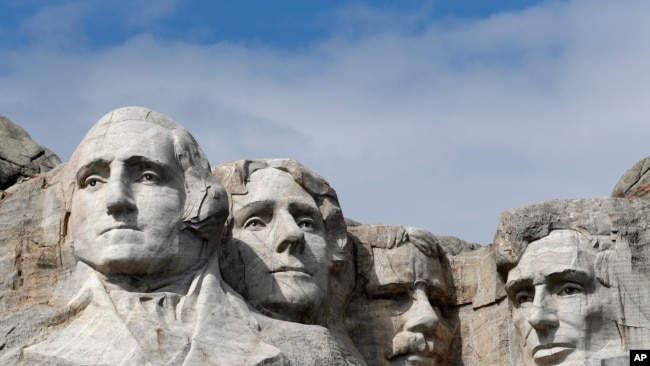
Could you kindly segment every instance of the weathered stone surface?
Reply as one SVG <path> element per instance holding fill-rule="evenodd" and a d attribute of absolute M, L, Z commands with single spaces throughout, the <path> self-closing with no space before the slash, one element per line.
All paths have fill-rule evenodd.
<path fill-rule="evenodd" d="M 616 184 L 612 192 L 612 197 L 646 197 L 650 191 L 650 157 L 645 158 L 640 160 L 627 170 Z"/>
<path fill-rule="evenodd" d="M 554 364 L 565 364 L 625 361 L 630 349 L 650 349 L 650 315 L 649 308 L 650 284 L 648 255 L 650 241 L 647 228 L 650 211 L 646 200 L 604 199 L 565 200 L 551 201 L 507 211 L 502 216 L 493 245 L 498 271 L 506 285 L 515 331 L 509 341 L 520 351 L 519 360 L 513 354 L 512 363 L 532 365 L 554 360 Z"/>
<path fill-rule="evenodd" d="M 449 276 L 449 262 L 433 234 L 420 229 L 386 225 L 362 225 L 348 228 L 357 247 L 357 285 L 346 315 L 346 325 L 353 340 L 370 366 L 412 364 L 448 365 L 451 346 L 456 339 L 458 326 L 457 314 L 452 308 L 453 284 Z"/>
<path fill-rule="evenodd" d="M 60 159 L 48 149 L 41 146 L 34 142 L 26 131 L 5 117 L 0 115 L 0 190 L 5 189 L 14 184 L 21 178 L 26 178 L 50 170 L 61 163 Z"/>
<path fill-rule="evenodd" d="M 228 230 L 220 253 L 222 274 L 226 282 L 243 295 L 250 306 L 263 315 L 277 320 L 272 323 L 276 329 L 268 332 L 279 338 L 266 340 L 289 354 L 301 342 L 315 342 L 330 350 L 322 355 L 322 350 L 305 356 L 301 351 L 290 357 L 295 363 L 308 365 L 335 364 L 364 364 L 343 328 L 343 312 L 354 284 L 353 253 L 336 193 L 324 179 L 294 160 L 288 159 L 244 160 L 224 163 L 214 168 L 213 172 L 230 197 L 230 214 L 228 218 Z M 291 323 L 314 325 L 311 332 L 298 337 L 291 332 L 281 331 L 287 328 L 309 329 Z"/>
<path fill-rule="evenodd" d="M 2 364 L 57 364 L 76 365 L 99 364 L 260 364 L 283 365 L 289 362 L 279 349 L 259 340 L 260 326 L 239 295 L 222 282 L 215 251 L 227 213 L 227 197 L 212 175 L 207 161 L 191 135 L 165 116 L 144 108 L 132 107 L 114 111 L 102 118 L 88 134 L 67 165 L 57 176 L 56 188 L 30 185 L 18 187 L 3 199 L 1 208 L 15 214 L 6 224 L 19 229 L 12 232 L 20 238 L 2 243 L 12 256 L 3 257 L 3 268 L 11 273 L 11 283 L 3 283 L 3 307 L 12 309 L 4 312 L 1 357 Z M 30 199 L 45 200 L 33 218 L 16 212 L 16 206 L 27 204 Z M 45 242 L 38 242 L 40 232 L 31 223 L 47 224 Z M 71 246 L 77 262 L 64 260 L 65 246 Z M 63 193 L 48 196 L 47 192 L 60 187 Z M 37 285 L 45 286 L 37 296 L 32 295 Z M 51 276 L 44 268 L 53 267 Z"/>
<path fill-rule="evenodd" d="M 482 247 L 455 237 L 435 235 L 420 229 L 388 225 L 366 225 L 344 218 L 335 192 L 324 179 L 292 159 L 246 160 L 221 164 L 212 170 L 193 138 L 171 119 L 145 108 L 131 107 L 109 112 L 86 136 L 69 163 L 17 182 L 0 193 L 0 364 L 85 365 L 89 364 L 252 365 L 615 365 L 628 364 L 629 349 L 650 349 L 650 201 L 646 200 L 647 162 L 641 161 L 620 180 L 612 198 L 548 201 L 503 212 L 492 245 Z"/>

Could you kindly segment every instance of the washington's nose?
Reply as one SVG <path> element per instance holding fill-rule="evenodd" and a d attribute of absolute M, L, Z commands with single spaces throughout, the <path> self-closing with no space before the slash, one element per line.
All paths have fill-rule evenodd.
<path fill-rule="evenodd" d="M 528 317 L 528 321 L 531 326 L 536 329 L 544 329 L 556 327 L 559 325 L 559 321 L 556 310 L 551 303 L 553 301 L 550 295 L 546 289 L 540 286 L 539 288 L 536 288 L 532 305 Z"/>
<path fill-rule="evenodd" d="M 434 330 L 437 326 L 439 322 L 439 318 L 435 311 L 431 305 L 425 292 L 420 289 L 416 289 L 414 293 L 414 298 L 411 306 L 404 315 L 406 319 L 404 327 L 406 331 L 421 333 L 428 333 Z"/>
<path fill-rule="evenodd" d="M 276 252 L 281 253 L 287 251 L 290 253 L 303 250 L 305 245 L 305 239 L 303 230 L 299 227 L 291 213 L 287 212 L 280 212 L 277 217 L 276 240 L 275 246 Z"/>
<path fill-rule="evenodd" d="M 109 214 L 117 213 L 117 212 L 134 210 L 136 206 L 134 202 L 130 185 L 120 176 L 110 177 L 107 183 L 106 191 L 106 207 Z"/>

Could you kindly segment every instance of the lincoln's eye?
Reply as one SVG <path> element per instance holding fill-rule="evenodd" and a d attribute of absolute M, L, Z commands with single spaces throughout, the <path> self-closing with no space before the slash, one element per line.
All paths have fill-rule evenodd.
<path fill-rule="evenodd" d="M 560 296 L 569 296 L 584 293 L 584 287 L 579 284 L 572 282 L 568 282 L 561 287 L 558 292 L 559 297 Z"/>
<path fill-rule="evenodd" d="M 525 303 L 532 302 L 533 300 L 533 295 L 528 291 L 519 291 L 515 296 L 515 302 L 519 304 L 523 304 Z"/>

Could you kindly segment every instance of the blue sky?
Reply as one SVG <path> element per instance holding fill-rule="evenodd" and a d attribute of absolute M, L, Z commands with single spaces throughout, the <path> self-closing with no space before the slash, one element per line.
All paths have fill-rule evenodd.
<path fill-rule="evenodd" d="M 502 210 L 551 199 L 607 196 L 626 168 L 649 153 L 647 138 L 650 134 L 650 24 L 646 20 L 650 3 L 641 0 L 621 2 L 594 0 L 550 1 L 270 1 L 53 1 L 11 0 L 0 3 L 0 113 L 24 127 L 36 141 L 50 148 L 65 161 L 93 123 L 110 110 L 127 105 L 143 105 L 171 116 L 195 135 L 213 164 L 242 158 L 293 157 L 328 179 L 338 193 L 345 215 L 365 223 L 388 223 L 421 227 L 434 233 L 486 244 L 491 241 Z"/>

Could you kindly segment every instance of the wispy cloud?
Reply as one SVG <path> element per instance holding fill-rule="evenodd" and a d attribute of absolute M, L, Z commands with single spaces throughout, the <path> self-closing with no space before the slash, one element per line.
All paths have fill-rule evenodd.
<path fill-rule="evenodd" d="M 619 177 L 635 161 L 648 155 L 650 78 L 650 24 L 644 19 L 650 10 L 648 2 L 566 1 L 546 3 L 517 12 L 497 14 L 484 19 L 446 19 L 434 21 L 418 18 L 418 12 L 400 13 L 368 8 L 341 8 L 330 37 L 298 50 L 285 50 L 257 44 L 229 43 L 197 44 L 159 39 L 143 28 L 122 42 L 98 49 L 69 46 L 85 23 L 84 15 L 97 10 L 75 2 L 59 8 L 45 8 L 24 24 L 34 37 L 51 32 L 52 40 L 4 50 L 0 68 L 0 112 L 23 126 L 34 138 L 66 159 L 93 122 L 114 107 L 143 104 L 173 117 L 195 135 L 214 164 L 227 160 L 251 157 L 295 157 L 326 177 L 338 191 L 345 213 L 359 221 L 392 223 L 423 227 L 437 234 L 449 234 L 485 244 L 490 243 L 501 210 L 549 198 L 607 196 Z M 131 9 L 158 28 L 157 18 L 174 10 L 171 1 L 147 18 L 143 4 Z M 409 21 L 417 22 L 420 26 L 408 28 Z"/>

